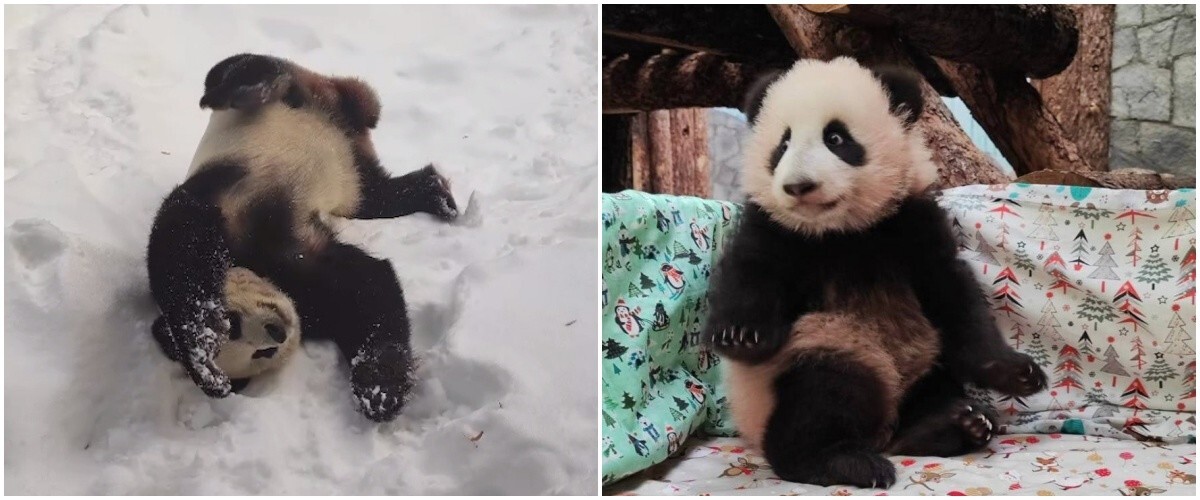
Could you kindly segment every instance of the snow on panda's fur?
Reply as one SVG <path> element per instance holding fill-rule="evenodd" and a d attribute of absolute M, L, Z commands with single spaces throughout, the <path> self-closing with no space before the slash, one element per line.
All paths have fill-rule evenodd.
<path fill-rule="evenodd" d="M 224 295 L 230 314 L 230 331 L 228 339 L 220 345 L 215 363 L 232 380 L 247 379 L 282 367 L 298 348 L 301 336 L 299 317 L 290 298 L 270 282 L 247 269 L 235 267 L 227 271 Z"/>
<path fill-rule="evenodd" d="M 280 291 L 276 302 L 292 301 L 304 339 L 333 339 L 349 363 L 354 402 L 372 420 L 390 420 L 397 415 L 412 385 L 409 321 L 400 284 L 389 262 L 338 240 L 330 224 L 333 217 L 388 218 L 423 212 L 450 222 L 458 213 L 446 179 L 431 166 L 394 178 L 380 164 L 369 133 L 378 124 L 381 108 L 375 92 L 361 80 L 321 75 L 289 61 L 270 56 L 239 53 L 216 64 L 206 75 L 200 106 L 212 110 L 208 126 L 195 153 L 186 181 L 168 194 L 154 221 L 147 254 L 151 290 L 162 313 L 152 332 L 168 357 L 181 363 L 196 384 L 209 396 L 225 397 L 233 387 L 220 353 L 242 348 L 240 343 L 228 344 L 234 325 L 229 312 L 238 310 L 237 298 L 225 294 L 230 268 L 244 268 L 272 284 Z"/>
<path fill-rule="evenodd" d="M 847 57 L 827 62 L 803 60 L 784 73 L 769 76 L 752 89 L 745 109 L 752 125 L 742 178 L 748 200 L 739 228 L 720 259 L 710 286 L 705 340 L 727 360 L 726 383 L 735 424 L 748 444 L 760 449 L 782 479 L 826 485 L 888 486 L 895 481 L 894 467 L 881 453 L 949 456 L 980 449 L 990 439 L 995 421 L 990 409 L 968 403 L 963 384 L 970 383 L 1024 397 L 1045 387 L 1045 374 L 1028 357 L 1007 347 L 990 316 L 988 304 L 967 265 L 956 259 L 956 246 L 943 212 L 925 192 L 936 179 L 936 169 L 914 124 L 923 107 L 918 76 L 893 69 L 869 70 Z"/>

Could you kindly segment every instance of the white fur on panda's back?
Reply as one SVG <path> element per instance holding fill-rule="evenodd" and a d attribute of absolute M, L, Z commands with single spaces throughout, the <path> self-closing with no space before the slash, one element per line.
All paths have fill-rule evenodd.
<path fill-rule="evenodd" d="M 234 161 L 248 168 L 247 177 L 228 193 L 221 205 L 232 221 L 245 205 L 266 190 L 286 186 L 293 195 L 298 217 L 306 217 L 313 212 L 320 214 L 349 215 L 356 209 L 360 199 L 360 187 L 350 139 L 320 111 L 292 108 L 282 103 L 272 103 L 255 112 L 232 110 L 214 111 L 191 164 L 188 177 L 219 161 Z"/>

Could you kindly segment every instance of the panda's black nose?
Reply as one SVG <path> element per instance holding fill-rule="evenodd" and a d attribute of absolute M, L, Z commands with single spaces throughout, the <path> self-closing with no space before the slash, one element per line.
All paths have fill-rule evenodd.
<path fill-rule="evenodd" d="M 796 183 L 785 185 L 783 189 L 788 194 L 792 196 L 802 196 L 815 190 L 820 185 L 814 182 L 806 180 Z"/>
<path fill-rule="evenodd" d="M 287 339 L 287 335 L 284 329 L 278 325 L 273 323 L 269 323 L 264 326 L 269 336 L 274 340 L 281 343 Z"/>

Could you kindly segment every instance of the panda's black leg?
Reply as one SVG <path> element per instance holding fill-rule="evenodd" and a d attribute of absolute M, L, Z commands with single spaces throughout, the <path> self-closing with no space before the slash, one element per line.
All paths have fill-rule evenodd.
<path fill-rule="evenodd" d="M 776 406 L 769 420 L 763 439 L 765 457 L 780 478 L 789 481 L 822 485 L 847 485 L 876 488 L 887 488 L 895 482 L 895 466 L 878 452 L 889 433 L 889 412 L 884 402 L 888 399 L 879 376 L 864 366 L 841 354 L 829 352 L 815 352 L 802 355 L 790 369 L 775 380 Z"/>
<path fill-rule="evenodd" d="M 428 213 L 446 221 L 454 220 L 458 215 L 457 205 L 450 190 L 449 181 L 437 171 L 432 164 L 421 169 L 395 178 L 378 177 L 374 175 L 364 175 L 362 197 L 359 208 L 353 217 L 362 219 L 391 218 L 408 215 L 419 212 Z"/>
<path fill-rule="evenodd" d="M 961 383 L 949 376 L 944 368 L 938 367 L 915 384 L 909 391 L 900 409 L 899 425 L 894 439 L 887 449 L 889 453 L 899 455 L 952 457 L 983 449 L 995 434 L 996 425 L 996 414 L 990 406 L 969 400 Z"/>
<path fill-rule="evenodd" d="M 299 277 L 279 277 L 275 281 L 293 300 L 301 317 L 302 331 L 306 339 L 332 339 L 349 363 L 353 397 L 360 411 L 372 421 L 390 421 L 398 415 L 413 385 L 413 362 L 409 343 L 410 329 L 403 293 L 391 264 L 387 261 L 373 258 L 357 247 L 332 240 Z"/>
<path fill-rule="evenodd" d="M 182 364 L 196 384 L 211 397 L 227 396 L 231 388 L 229 379 L 215 364 L 216 351 L 222 338 L 228 334 L 229 324 L 223 300 L 225 274 L 231 263 L 230 253 L 224 239 L 224 221 L 218 208 L 211 203 L 213 194 L 239 176 L 237 169 L 216 167 L 195 176 L 168 194 L 156 216 L 151 230 L 147 252 L 147 265 L 151 291 L 162 315 L 152 326 L 152 333 L 168 357 Z"/>

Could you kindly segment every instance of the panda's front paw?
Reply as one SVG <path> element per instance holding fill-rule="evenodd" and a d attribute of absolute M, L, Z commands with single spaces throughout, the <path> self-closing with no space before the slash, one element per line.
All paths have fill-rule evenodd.
<path fill-rule="evenodd" d="M 433 165 L 428 165 L 421 170 L 423 181 L 420 185 L 423 192 L 421 196 L 427 200 L 426 212 L 447 221 L 451 221 L 458 217 L 459 213 L 456 203 L 451 192 L 449 180 L 439 173 Z"/>
<path fill-rule="evenodd" d="M 1045 389 L 1047 385 L 1047 376 L 1043 369 L 1028 355 L 1014 351 L 1010 351 L 995 359 L 983 362 L 980 366 L 980 372 L 977 383 L 983 387 L 996 390 L 1007 395 L 1018 396 L 1022 397 L 1031 395 Z"/>
<path fill-rule="evenodd" d="M 354 400 L 360 411 L 368 418 L 377 422 L 388 422 L 398 415 L 407 399 L 412 387 L 412 364 L 408 347 L 400 342 L 376 346 L 370 339 L 367 343 L 351 361 L 351 383 Z"/>
<path fill-rule="evenodd" d="M 218 110 L 233 108 L 244 110 L 255 109 L 283 97 L 292 82 L 289 63 L 281 59 L 269 56 L 250 54 L 240 54 L 221 61 L 210 70 L 205 81 L 205 92 L 200 101 L 200 107 Z"/>
<path fill-rule="evenodd" d="M 218 305 L 207 308 L 203 308 L 190 314 L 188 321 L 172 320 L 164 316 L 157 319 L 153 326 L 153 333 L 168 358 L 181 364 L 192 380 L 208 396 L 218 398 L 228 396 L 232 389 L 232 384 L 229 378 L 215 363 L 220 343 L 227 339 L 230 325 L 225 309 Z"/>
<path fill-rule="evenodd" d="M 764 326 L 718 326 L 709 328 L 707 343 L 722 356 L 741 362 L 756 363 L 767 360 L 777 352 L 782 345 L 783 336 L 779 334 L 776 329 Z"/>
<path fill-rule="evenodd" d="M 364 387 L 353 386 L 353 395 L 360 411 L 369 419 L 376 422 L 387 422 L 393 420 L 399 413 L 403 406 L 406 393 L 397 386 L 372 385 Z"/>

